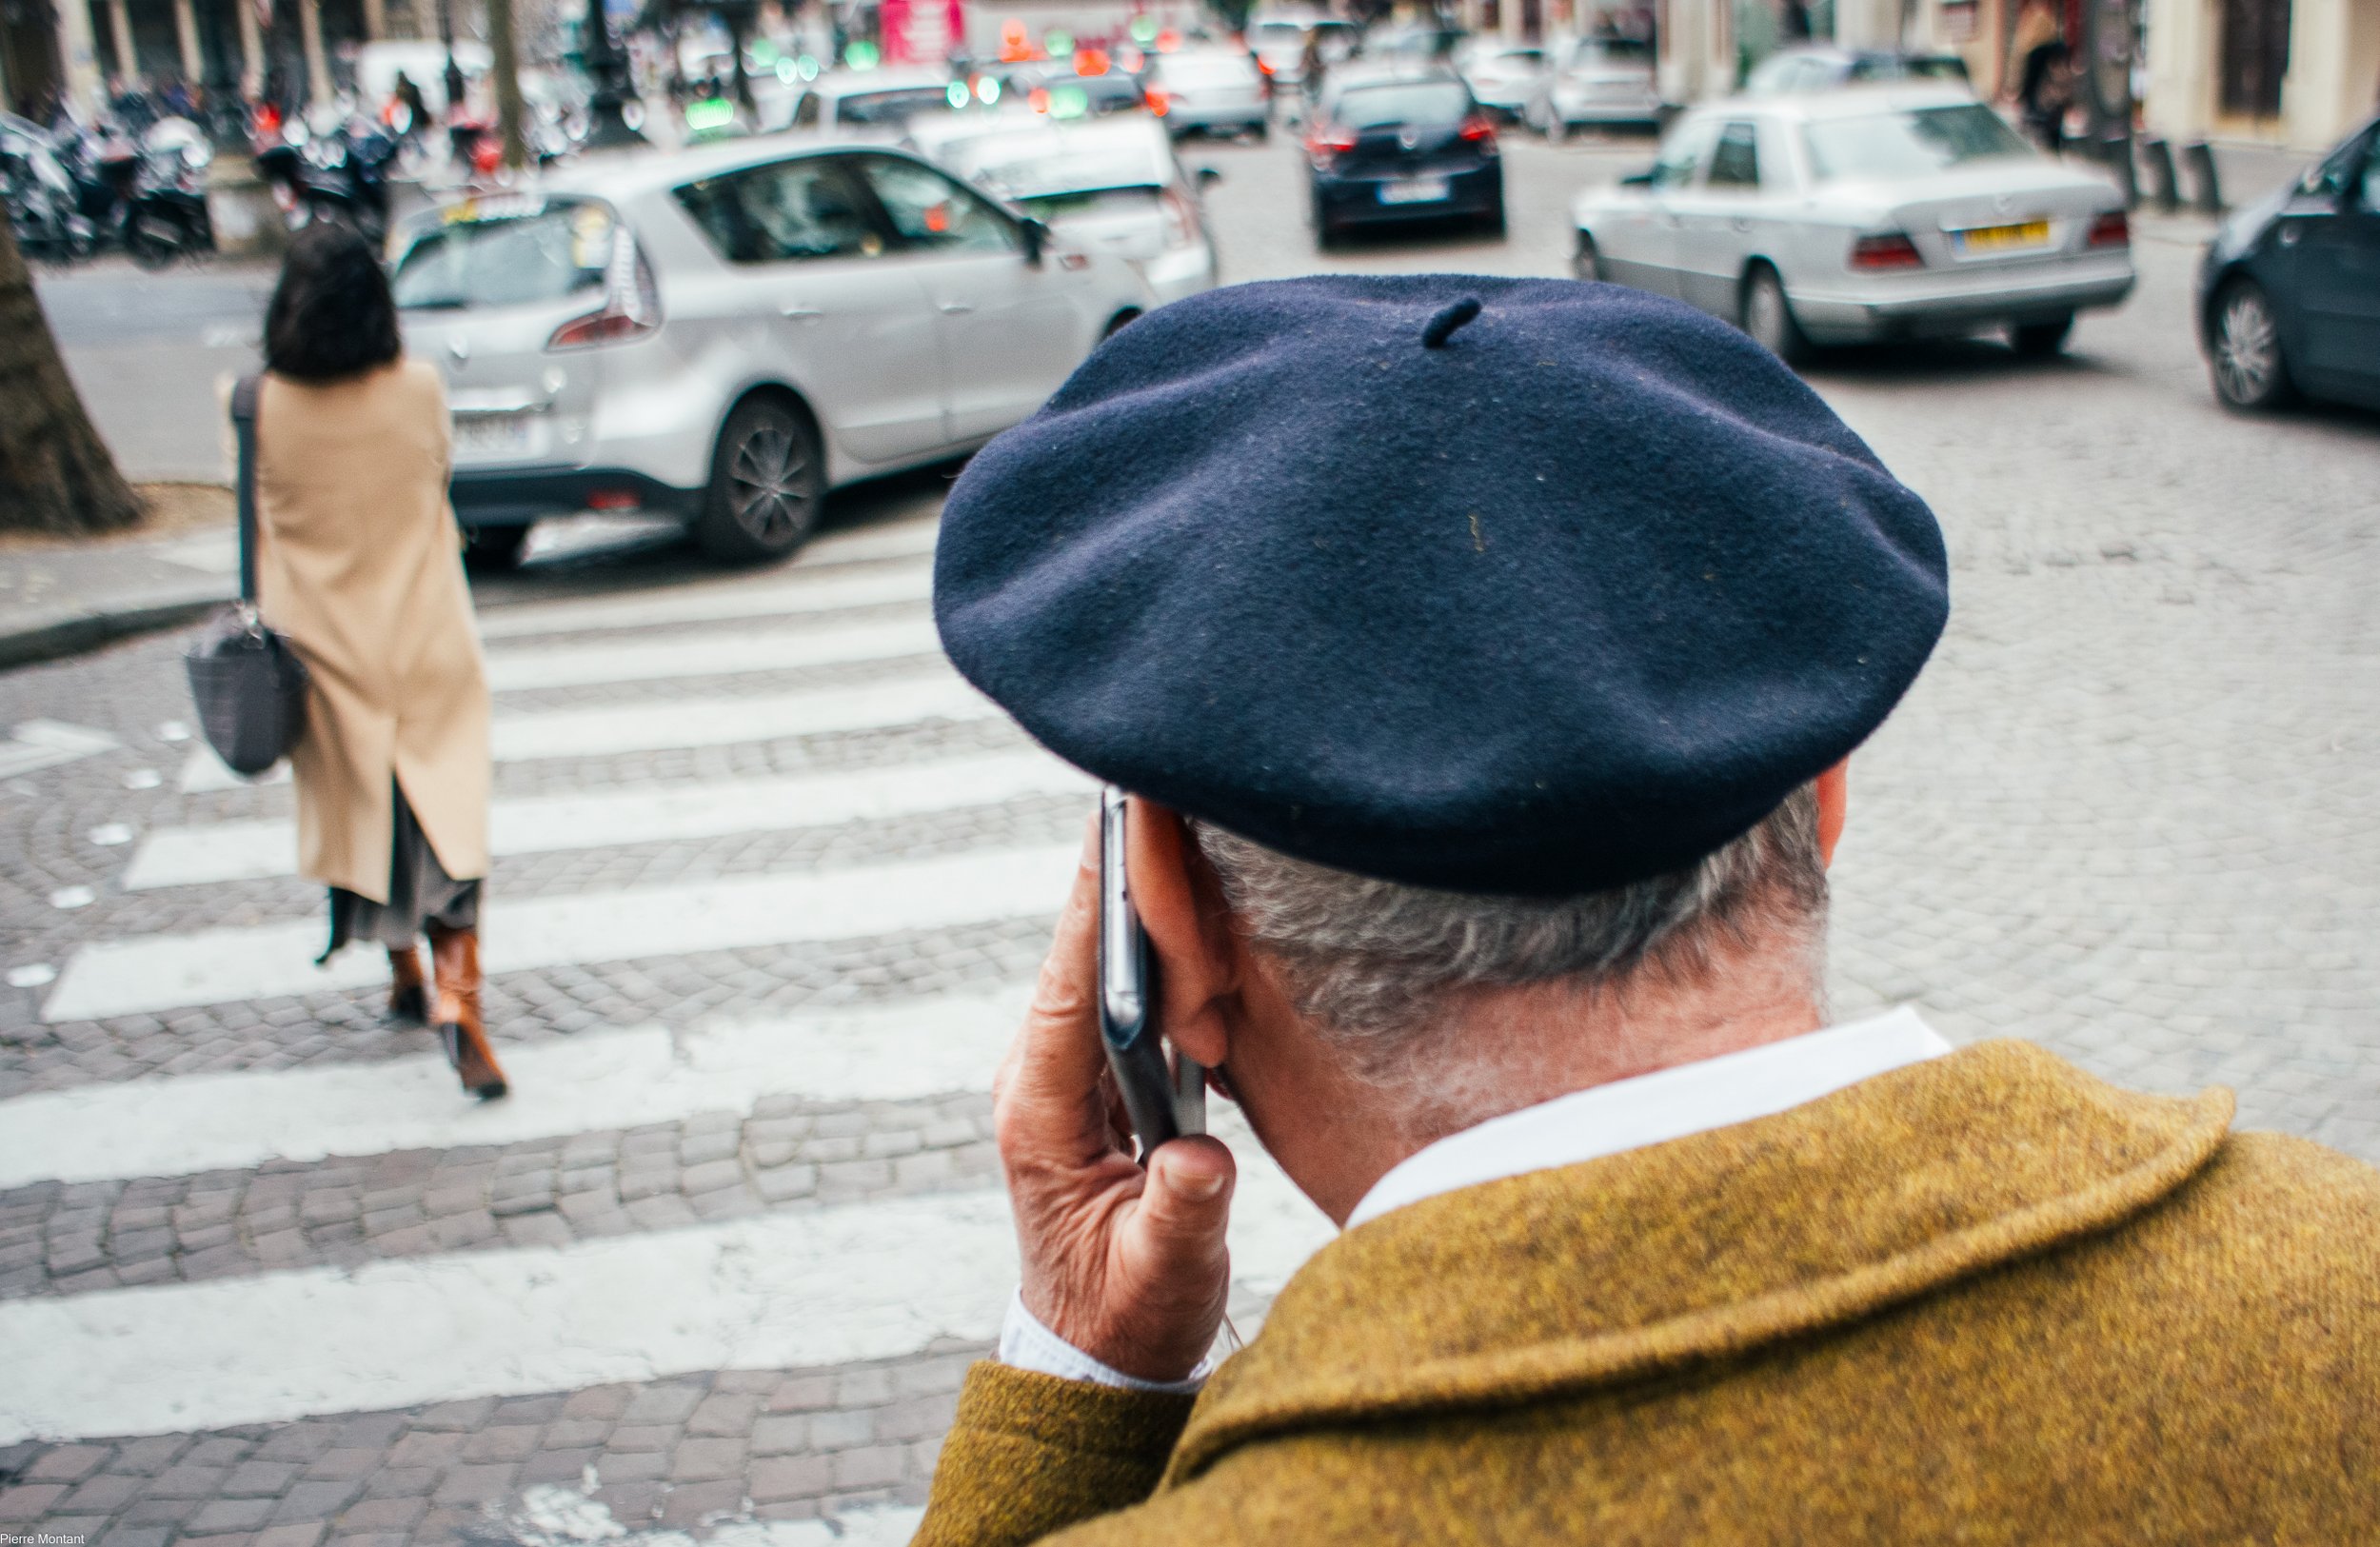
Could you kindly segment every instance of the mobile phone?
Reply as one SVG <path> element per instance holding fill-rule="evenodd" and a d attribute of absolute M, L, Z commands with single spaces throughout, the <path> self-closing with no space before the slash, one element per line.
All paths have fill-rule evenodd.
<path fill-rule="evenodd" d="M 1205 1071 L 1200 1064 L 1166 1048 L 1158 1022 L 1158 964 L 1130 897 L 1125 862 L 1128 803 L 1123 793 L 1110 784 L 1102 789 L 1101 818 L 1101 878 L 1098 955 L 1100 1023 L 1106 1057 L 1145 1162 L 1156 1147 L 1176 1137 L 1205 1132 Z"/>

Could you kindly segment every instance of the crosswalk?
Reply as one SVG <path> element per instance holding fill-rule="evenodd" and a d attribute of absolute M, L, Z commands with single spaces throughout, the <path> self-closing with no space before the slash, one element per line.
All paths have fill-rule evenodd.
<path fill-rule="evenodd" d="M 536 765 L 535 790 L 495 802 L 483 952 L 490 979 L 528 989 L 555 971 L 673 962 L 715 952 L 816 944 L 825 963 L 863 961 L 859 944 L 1032 924 L 1056 913 L 1080 852 L 1046 803 L 1091 792 L 1084 777 L 1031 744 L 940 658 L 929 617 L 931 523 L 909 523 L 824 540 L 800 563 L 766 576 L 510 605 L 484 619 L 498 763 Z M 548 1244 L 482 1241 L 208 1278 L 0 1299 L 0 1447 L 20 1439 L 197 1433 L 650 1381 L 699 1372 L 852 1365 L 980 1344 L 995 1333 L 1015 1271 L 1013 1236 L 995 1175 L 981 1167 L 857 1200 L 794 1200 L 747 1217 L 706 1217 Z M 986 1092 L 1026 991 L 1029 963 L 1004 961 L 992 975 L 905 993 L 863 976 L 787 1010 L 741 984 L 687 1019 L 563 1025 L 505 1050 L 515 1094 L 486 1106 L 465 1101 L 432 1050 L 71 1084 L 0 1101 L 0 1201 L 23 1189 L 142 1187 L 144 1178 L 294 1178 L 362 1158 L 475 1156 L 758 1113 L 792 1098 L 865 1156 L 871 1113 Z M 218 798 L 129 844 L 116 888 L 196 927 L 125 930 L 83 941 L 66 958 L 39 1010 L 50 1026 L 148 1027 L 213 1006 L 294 1002 L 291 1036 L 327 1002 L 372 1003 L 386 965 L 359 949 L 318 968 L 320 903 L 299 880 L 287 793 L 237 781 L 202 750 L 181 771 L 183 792 Z M 1233 1259 L 1240 1295 L 1268 1296 L 1331 1230 L 1243 1134 Z M 859 844 L 865 855 L 625 885 L 596 882 L 611 850 L 915 829 L 932 842 Z M 792 744 L 781 773 L 620 774 L 640 756 Z M 284 902 L 214 922 L 203 901 L 228 883 L 263 884 Z M 512 1520 L 591 1508 L 612 1537 L 608 1505 L 552 1490 L 508 1503 Z M 881 732 L 909 737 L 892 762 L 834 740 Z M 893 1511 L 849 1539 L 900 1540 L 915 1514 Z M 506 869 L 544 863 L 541 887 L 509 892 Z M 581 1490 L 623 1498 L 598 1458 Z M 391 1193 L 363 1206 L 408 1207 Z"/>

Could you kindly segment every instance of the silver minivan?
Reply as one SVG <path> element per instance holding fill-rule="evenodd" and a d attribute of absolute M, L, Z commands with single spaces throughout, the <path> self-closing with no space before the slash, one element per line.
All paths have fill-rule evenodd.
<path fill-rule="evenodd" d="M 452 500 L 480 562 L 516 559 L 530 522 L 574 511 L 641 510 L 684 519 L 705 550 L 728 562 L 788 554 L 810 534 L 828 488 L 962 454 L 1031 414 L 1104 336 L 1155 304 L 1133 265 L 1053 235 L 1046 227 L 907 152 L 887 147 L 739 140 L 677 153 L 586 157 L 533 191 L 466 200 L 420 216 L 396 235 L 394 283 L 409 352 L 443 367 L 453 422 Z"/>

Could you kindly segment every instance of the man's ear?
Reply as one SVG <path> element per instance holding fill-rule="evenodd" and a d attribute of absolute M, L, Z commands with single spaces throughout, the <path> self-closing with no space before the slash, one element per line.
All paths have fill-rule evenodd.
<path fill-rule="evenodd" d="M 1818 776 L 1814 784 L 1818 805 L 1818 841 L 1823 863 L 1830 867 L 1847 819 L 1848 788 L 1848 757 Z"/>
<path fill-rule="evenodd" d="M 1238 987 L 1228 922 L 1213 877 L 1197 852 L 1178 813 L 1135 795 L 1128 803 L 1126 862 L 1130 891 L 1158 962 L 1160 1028 L 1185 1055 L 1212 1068 L 1225 1062 L 1229 1052 L 1229 1022 L 1224 1010 Z"/>

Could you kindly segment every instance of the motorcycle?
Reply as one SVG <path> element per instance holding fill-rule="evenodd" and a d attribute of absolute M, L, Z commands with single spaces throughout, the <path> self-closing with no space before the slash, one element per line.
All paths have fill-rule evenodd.
<path fill-rule="evenodd" d="M 62 265 L 89 256 L 97 247 L 98 232 L 80 212 L 75 182 L 57 155 L 50 134 L 24 121 L 0 120 L 0 194 L 4 194 L 12 229 L 19 247 L 29 259 Z"/>
<path fill-rule="evenodd" d="M 290 229 L 294 230 L 328 219 L 347 225 L 375 244 L 386 238 L 389 212 L 388 176 L 398 150 L 398 138 L 369 119 L 354 116 L 318 120 L 315 126 L 293 120 L 255 151 L 255 166 L 270 186 Z"/>
<path fill-rule="evenodd" d="M 157 269 L 178 259 L 213 252 L 215 241 L 206 196 L 205 176 L 212 159 L 212 149 L 199 127 L 184 117 L 162 119 L 144 134 L 127 199 L 120 241 L 135 263 L 146 268 Z"/>

